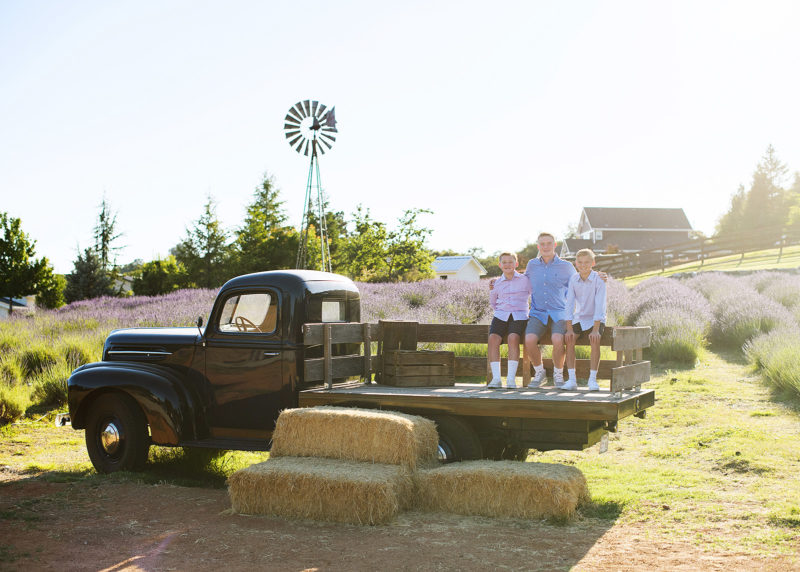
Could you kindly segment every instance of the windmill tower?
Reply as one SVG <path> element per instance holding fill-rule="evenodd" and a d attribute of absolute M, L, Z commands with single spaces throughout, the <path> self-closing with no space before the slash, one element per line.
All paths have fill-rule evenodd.
<path fill-rule="evenodd" d="M 297 269 L 306 269 L 308 264 L 309 230 L 315 214 L 317 218 L 317 232 L 319 236 L 321 261 L 320 270 L 331 272 L 331 262 L 318 157 L 333 147 L 336 131 L 335 107 L 328 109 L 317 101 L 304 100 L 297 103 L 290 108 L 285 118 L 284 131 L 290 146 L 305 156 L 310 156 L 310 160 L 304 206 L 296 264 Z M 316 199 L 316 213 L 313 203 Z"/>

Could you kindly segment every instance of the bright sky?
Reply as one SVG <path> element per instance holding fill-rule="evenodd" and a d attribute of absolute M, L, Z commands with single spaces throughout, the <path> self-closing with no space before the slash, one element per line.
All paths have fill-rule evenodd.
<path fill-rule="evenodd" d="M 218 215 L 229 230 L 239 225 L 264 172 L 273 174 L 293 224 L 300 225 L 309 161 L 287 145 L 282 120 L 294 102 L 311 98 L 336 107 L 339 135 L 333 150 L 321 157 L 320 172 L 333 209 L 350 215 L 360 203 L 377 219 L 393 226 L 406 208 L 423 207 L 435 211 L 421 221 L 434 230 L 430 244 L 435 249 L 520 249 L 545 228 L 560 234 L 578 220 L 582 206 L 683 207 L 693 227 L 709 234 L 739 185 L 750 183 L 753 170 L 770 143 L 792 171 L 800 170 L 798 91 L 800 3 L 793 1 L 503 1 L 305 2 L 142 0 L 136 2 L 0 0 L 0 209 L 17 218 L 60 273 L 70 272 L 79 248 L 89 247 L 103 195 L 118 214 L 120 263 L 166 255 L 198 217 L 209 192 L 218 202 Z"/>

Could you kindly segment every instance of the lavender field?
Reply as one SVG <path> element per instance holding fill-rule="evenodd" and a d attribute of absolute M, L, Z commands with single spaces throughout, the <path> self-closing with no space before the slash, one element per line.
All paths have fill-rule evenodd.
<path fill-rule="evenodd" d="M 653 277 L 630 289 L 613 279 L 608 282 L 608 325 L 650 325 L 653 329 L 652 345 L 648 353 L 655 366 L 692 367 L 708 347 L 740 350 L 774 386 L 800 394 L 800 275 L 765 271 L 742 277 L 710 272 L 683 279 Z M 76 366 L 100 359 L 104 337 L 114 328 L 152 326 L 191 326 L 209 311 L 216 293 L 212 290 L 185 290 L 158 297 L 104 298 L 73 303 L 56 311 L 39 311 L 33 316 L 17 316 L 0 323 L 0 423 L 10 422 L 28 412 L 37 412 L 64 406 L 66 378 Z M 415 283 L 383 284 L 358 284 L 362 297 L 362 320 L 397 319 L 434 323 L 489 324 L 488 284 L 432 280 Z"/>

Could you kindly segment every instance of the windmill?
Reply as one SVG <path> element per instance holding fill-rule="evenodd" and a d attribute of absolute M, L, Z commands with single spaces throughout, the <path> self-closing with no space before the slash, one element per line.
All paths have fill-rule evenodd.
<path fill-rule="evenodd" d="M 331 149 L 336 137 L 335 106 L 329 109 L 317 101 L 304 100 L 297 103 L 290 108 L 285 118 L 284 130 L 289 145 L 304 156 L 310 156 L 310 161 L 300 235 L 300 242 L 297 254 L 296 267 L 303 270 L 307 265 L 309 224 L 314 212 L 312 193 L 315 188 L 316 194 L 318 229 L 320 244 L 321 270 L 331 272 L 331 264 L 320 174 L 318 156 Z"/>

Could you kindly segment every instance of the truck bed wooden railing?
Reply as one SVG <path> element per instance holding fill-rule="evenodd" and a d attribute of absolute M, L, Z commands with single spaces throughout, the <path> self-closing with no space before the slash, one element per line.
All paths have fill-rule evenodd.
<path fill-rule="evenodd" d="M 304 360 L 304 377 L 305 381 L 321 381 L 330 388 L 333 380 L 356 376 L 366 380 L 382 370 L 382 354 L 389 349 L 416 350 L 418 343 L 464 344 L 487 344 L 489 325 L 427 324 L 402 321 L 382 321 L 378 324 L 354 323 L 305 324 L 303 328 L 305 346 L 323 346 L 323 357 Z M 600 360 L 597 378 L 610 380 L 610 391 L 614 393 L 639 387 L 650 379 L 650 362 L 642 359 L 642 350 L 650 345 L 651 327 L 607 327 L 601 339 L 601 344 L 616 352 L 616 360 Z M 455 356 L 455 377 L 487 376 L 488 365 L 486 356 Z M 520 364 L 523 386 L 527 386 L 531 378 L 531 362 L 523 348 Z M 337 355 L 334 346 L 340 344 L 358 344 L 358 354 Z M 577 377 L 588 378 L 589 359 L 576 359 Z M 553 364 L 552 359 L 545 359 L 544 364 L 548 374 L 552 376 Z M 547 336 L 540 341 L 540 345 L 551 345 L 551 339 Z M 377 342 L 378 354 L 372 355 L 372 342 Z M 505 376 L 507 360 L 503 358 L 500 365 Z M 577 345 L 588 345 L 588 341 L 580 340 Z"/>

